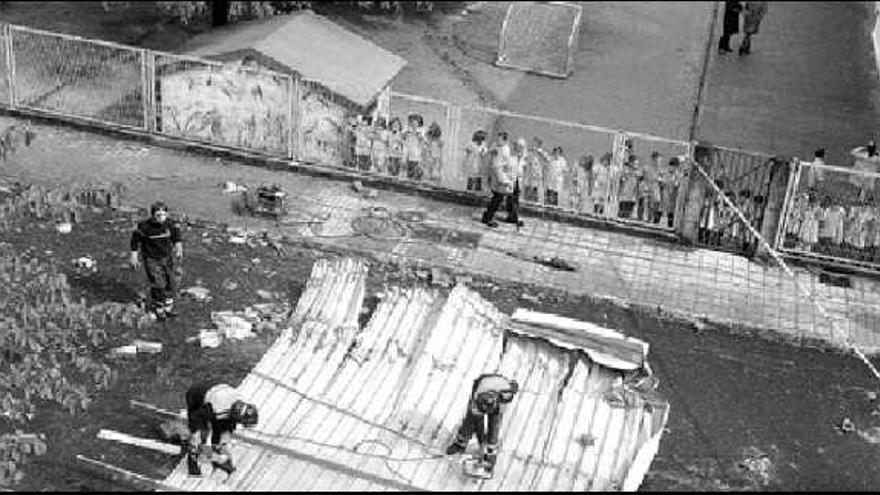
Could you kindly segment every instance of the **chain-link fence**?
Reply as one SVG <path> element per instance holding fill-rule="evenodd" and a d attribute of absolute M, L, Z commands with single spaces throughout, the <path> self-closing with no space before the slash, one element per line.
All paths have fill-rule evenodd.
<path fill-rule="evenodd" d="M 9 83 L 9 79 L 11 76 L 11 71 L 10 63 L 9 39 L 10 26 L 6 25 L 0 25 L 0 103 L 5 104 L 10 104 L 11 90 Z"/>
<path fill-rule="evenodd" d="M 156 131 L 161 133 L 191 140 L 287 157 L 289 151 L 292 113 L 291 109 L 293 82 L 289 75 L 163 53 L 156 53 L 155 58 Z"/>
<path fill-rule="evenodd" d="M 83 39 L 16 26 L 10 26 L 14 64 L 14 85 L 17 105 L 64 115 L 97 120 L 113 124 L 143 128 L 144 124 L 144 70 L 143 50 L 110 43 Z"/>
<path fill-rule="evenodd" d="M 857 266 L 875 270 L 880 269 L 880 186 L 880 173 L 837 167 L 814 163 L 801 162 L 795 173 L 789 197 L 784 210 L 784 224 L 781 230 L 781 247 L 787 253 Z"/>

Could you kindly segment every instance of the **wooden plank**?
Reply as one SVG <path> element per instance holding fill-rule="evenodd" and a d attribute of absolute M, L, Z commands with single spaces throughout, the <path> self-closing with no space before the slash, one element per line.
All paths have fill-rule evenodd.
<path fill-rule="evenodd" d="M 181 447 L 176 445 L 149 439 L 134 436 L 113 430 L 102 429 L 97 433 L 97 438 L 107 440 L 113 441 L 144 448 L 172 455 L 181 455 Z"/>

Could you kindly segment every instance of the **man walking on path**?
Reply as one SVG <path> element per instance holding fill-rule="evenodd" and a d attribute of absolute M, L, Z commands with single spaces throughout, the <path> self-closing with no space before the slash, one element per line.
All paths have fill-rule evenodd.
<path fill-rule="evenodd" d="M 511 167 L 511 151 L 507 142 L 507 135 L 504 131 L 499 134 L 499 144 L 490 152 L 491 162 L 489 177 L 489 185 L 492 192 L 492 196 L 485 212 L 482 217 L 482 222 L 490 227 L 494 228 L 498 226 L 498 223 L 494 221 L 495 214 L 501 206 L 505 199 L 513 194 L 514 190 L 514 179 Z"/>
<path fill-rule="evenodd" d="M 179 261 L 182 257 L 182 243 L 179 227 L 167 216 L 167 206 L 161 202 L 156 202 L 150 207 L 151 218 L 139 222 L 131 237 L 131 245 L 130 264 L 136 269 L 140 266 L 139 253 L 141 256 L 150 288 L 150 310 L 154 312 L 158 319 L 177 316 L 173 310 L 174 298 L 178 286 L 179 267 L 175 267 L 175 259 Z"/>
<path fill-rule="evenodd" d="M 761 21 L 767 10 L 767 1 L 747 1 L 745 4 L 745 11 L 743 23 L 744 38 L 739 49 L 739 55 L 750 54 L 751 36 L 758 33 Z"/>
<path fill-rule="evenodd" d="M 734 51 L 730 47 L 730 40 L 731 36 L 739 32 L 739 14 L 742 9 L 741 2 L 737 1 L 725 1 L 724 6 L 723 29 L 723 33 L 719 41 L 718 49 L 722 52 L 730 52 Z"/>

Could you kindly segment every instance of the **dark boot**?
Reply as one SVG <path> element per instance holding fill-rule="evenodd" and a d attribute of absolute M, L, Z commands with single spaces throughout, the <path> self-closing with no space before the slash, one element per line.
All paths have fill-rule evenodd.
<path fill-rule="evenodd" d="M 446 455 L 456 455 L 462 453 L 466 450 L 466 447 L 457 442 L 452 442 L 454 443 L 450 444 L 446 451 Z"/>
<path fill-rule="evenodd" d="M 216 468 L 221 470 L 225 472 L 230 476 L 235 470 L 235 469 L 232 463 L 231 459 L 228 458 L 224 461 L 220 462 L 216 461 L 212 461 L 212 465 Z"/>
<path fill-rule="evenodd" d="M 196 457 L 191 455 L 187 455 L 186 460 L 187 458 L 187 466 L 189 475 L 198 477 L 202 475 L 198 461 Z"/>

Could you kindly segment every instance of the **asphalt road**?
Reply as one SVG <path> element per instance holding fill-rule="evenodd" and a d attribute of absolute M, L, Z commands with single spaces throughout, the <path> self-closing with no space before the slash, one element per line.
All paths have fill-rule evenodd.
<path fill-rule="evenodd" d="M 870 34 L 872 27 L 874 2 L 770 2 L 758 34 L 752 38 L 752 54 L 741 58 L 736 52 L 723 54 L 716 51 L 723 9 L 719 9 L 718 31 L 713 39 L 701 119 L 696 137 L 721 145 L 811 159 L 816 148 L 825 147 L 827 151 L 826 163 L 844 166 L 851 165 L 848 150 L 877 138 L 880 121 L 880 87 Z M 743 37 L 740 33 L 734 37 L 731 46 L 736 51 Z"/>

